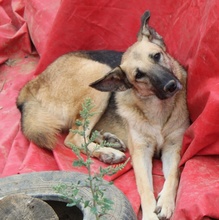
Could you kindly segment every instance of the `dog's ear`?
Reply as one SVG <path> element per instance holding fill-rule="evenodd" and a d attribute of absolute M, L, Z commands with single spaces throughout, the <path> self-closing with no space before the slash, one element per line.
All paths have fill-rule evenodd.
<path fill-rule="evenodd" d="M 125 73 L 124 73 L 120 67 L 117 67 L 111 71 L 106 75 L 102 78 L 90 84 L 91 87 L 96 89 L 100 91 L 111 92 L 125 91 L 126 90 L 132 87 L 127 78 Z"/>
<path fill-rule="evenodd" d="M 142 16 L 141 21 L 141 25 L 140 30 L 138 34 L 138 41 L 140 41 L 145 37 L 151 42 L 156 44 L 161 47 L 165 52 L 166 48 L 166 47 L 162 37 L 152 28 L 148 25 L 148 24 L 150 17 L 150 11 L 146 11 Z"/>

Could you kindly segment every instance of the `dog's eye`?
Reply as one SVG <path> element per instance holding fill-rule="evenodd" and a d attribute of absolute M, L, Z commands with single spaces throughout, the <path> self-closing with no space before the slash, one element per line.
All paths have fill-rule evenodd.
<path fill-rule="evenodd" d="M 153 55 L 153 58 L 155 62 L 159 62 L 159 61 L 161 57 L 161 53 L 157 53 Z"/>
<path fill-rule="evenodd" d="M 143 78 L 146 74 L 138 69 L 137 68 L 137 72 L 135 76 L 135 79 L 139 79 Z"/>

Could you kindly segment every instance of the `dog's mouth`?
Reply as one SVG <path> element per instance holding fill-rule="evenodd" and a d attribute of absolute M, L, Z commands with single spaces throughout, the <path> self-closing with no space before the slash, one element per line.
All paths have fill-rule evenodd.
<path fill-rule="evenodd" d="M 179 80 L 173 76 L 170 80 L 164 83 L 162 80 L 155 80 L 155 81 L 150 79 L 150 83 L 147 82 L 149 81 L 141 82 L 140 82 L 133 84 L 133 88 L 137 95 L 138 96 L 141 98 L 146 98 L 149 96 L 154 95 L 161 100 L 167 99 L 173 97 L 177 92 L 183 88 L 183 87 Z"/>

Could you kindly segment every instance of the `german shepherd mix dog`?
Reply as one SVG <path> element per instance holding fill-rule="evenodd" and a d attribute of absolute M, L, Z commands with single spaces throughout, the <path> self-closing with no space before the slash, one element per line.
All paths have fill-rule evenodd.
<path fill-rule="evenodd" d="M 24 86 L 17 99 L 17 106 L 20 110 L 22 115 L 21 119 L 22 131 L 26 137 L 40 147 L 52 149 L 56 142 L 56 134 L 71 128 L 75 129 L 75 120 L 79 118 L 82 104 L 87 96 L 95 103 L 94 112 L 99 112 L 90 119 L 90 129 L 101 131 L 101 135 L 97 139 L 97 143 L 90 143 L 89 149 L 95 157 L 106 163 L 118 163 L 125 160 L 125 154 L 121 151 L 125 151 L 127 146 L 130 152 L 134 169 L 143 212 L 143 219 L 169 219 L 174 211 L 176 194 L 179 180 L 179 171 L 178 166 L 180 159 L 180 151 L 184 132 L 189 124 L 188 112 L 186 102 L 186 72 L 167 52 L 162 38 L 155 30 L 148 26 L 150 14 L 147 10 L 142 17 L 141 28 L 138 35 L 138 39 L 124 54 L 113 51 L 86 51 L 69 53 L 62 56 L 48 66 L 44 72 Z M 160 156 L 163 163 L 163 170 L 165 181 L 163 188 L 159 195 L 157 203 L 153 193 L 152 172 L 152 156 Z M 78 146 L 83 143 L 82 137 L 69 131 L 64 144 L 68 146 L 70 142 Z M 103 140 L 116 143 L 114 147 L 105 147 L 96 149 L 96 144 Z M 91 131 L 87 131 L 88 137 Z"/>

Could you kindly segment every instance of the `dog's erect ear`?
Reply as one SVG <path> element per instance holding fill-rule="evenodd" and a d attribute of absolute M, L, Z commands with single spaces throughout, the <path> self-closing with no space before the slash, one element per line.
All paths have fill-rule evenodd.
<path fill-rule="evenodd" d="M 140 30 L 138 34 L 138 41 L 141 41 L 143 37 L 145 37 L 151 42 L 156 44 L 161 47 L 162 47 L 163 50 L 166 50 L 166 47 L 162 37 L 152 28 L 148 25 L 148 24 L 150 17 L 150 13 L 151 12 L 147 11 L 142 15 L 141 22 L 141 26 Z"/>
<path fill-rule="evenodd" d="M 150 36 L 149 28 L 148 24 L 150 17 L 150 11 L 147 11 L 142 15 L 141 20 L 141 25 L 140 30 L 138 34 L 138 40 L 142 40 L 143 36 L 146 36 L 149 40 Z"/>
<path fill-rule="evenodd" d="M 106 75 L 102 78 L 90 84 L 91 87 L 96 89 L 100 91 L 111 92 L 125 91 L 126 90 L 132 87 L 127 78 L 125 73 L 124 73 L 120 67 L 117 67 L 111 71 Z"/>

